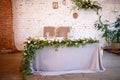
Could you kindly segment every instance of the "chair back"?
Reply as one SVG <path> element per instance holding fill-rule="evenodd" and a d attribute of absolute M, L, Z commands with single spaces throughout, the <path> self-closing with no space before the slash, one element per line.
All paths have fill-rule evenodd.
<path fill-rule="evenodd" d="M 45 26 L 44 29 L 44 37 L 53 36 L 55 36 L 55 27 L 49 26 Z"/>
<path fill-rule="evenodd" d="M 68 27 L 58 27 L 56 31 L 56 37 L 63 37 L 67 38 L 68 36 L 69 31 L 70 33 L 70 28 Z"/>

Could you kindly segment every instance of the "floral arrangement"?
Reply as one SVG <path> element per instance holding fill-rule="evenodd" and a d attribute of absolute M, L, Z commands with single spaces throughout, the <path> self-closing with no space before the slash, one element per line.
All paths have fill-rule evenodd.
<path fill-rule="evenodd" d="M 76 8 L 79 10 L 80 9 L 92 9 L 98 12 L 98 10 L 102 8 L 98 2 L 97 1 L 85 0 L 71 0 L 75 6 L 73 7 Z"/>
<path fill-rule="evenodd" d="M 83 46 L 88 43 L 94 43 L 98 42 L 98 40 L 94 40 L 91 38 L 87 39 L 89 38 L 82 39 L 78 39 L 74 40 L 75 39 L 71 40 L 73 39 L 68 39 L 66 38 L 61 40 L 57 39 L 51 40 L 46 40 L 48 39 L 43 40 L 36 38 L 28 38 L 28 40 L 29 41 L 25 42 L 24 51 L 22 62 L 22 65 L 21 70 L 23 74 L 23 78 L 27 77 L 26 76 L 31 74 L 30 63 L 30 62 L 35 56 L 35 51 L 39 49 L 41 49 L 48 46 L 54 46 L 55 50 L 57 51 L 60 46 L 65 46 L 70 47 L 74 46 L 79 47 L 81 44 Z"/>

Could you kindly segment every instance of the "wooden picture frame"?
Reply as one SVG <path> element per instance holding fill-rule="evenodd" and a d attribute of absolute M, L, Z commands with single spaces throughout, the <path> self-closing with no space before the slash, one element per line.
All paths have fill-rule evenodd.
<path fill-rule="evenodd" d="M 76 13 L 73 13 L 73 18 L 76 19 L 78 18 L 78 13 L 74 12 Z"/>
<path fill-rule="evenodd" d="M 58 2 L 54 2 L 52 3 L 53 9 L 58 9 Z"/>

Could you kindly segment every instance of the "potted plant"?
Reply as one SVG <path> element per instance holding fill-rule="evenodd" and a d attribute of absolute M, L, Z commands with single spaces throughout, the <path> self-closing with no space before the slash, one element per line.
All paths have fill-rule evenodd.
<path fill-rule="evenodd" d="M 113 25 L 114 29 L 114 31 L 113 29 L 111 36 L 112 34 L 112 38 L 111 43 L 112 41 L 111 46 L 113 51 L 117 51 L 119 49 L 120 39 L 120 17 L 118 17 L 116 21 L 112 24 L 115 24 Z"/>
<path fill-rule="evenodd" d="M 101 16 L 100 16 L 98 21 L 96 21 L 95 26 L 99 31 L 100 29 L 103 33 L 102 37 L 104 37 L 109 46 L 110 44 L 111 46 L 113 51 L 117 51 L 119 49 L 120 37 L 120 20 L 119 16 L 115 22 L 114 22 L 112 26 L 110 24 L 106 24 L 101 21 Z"/>

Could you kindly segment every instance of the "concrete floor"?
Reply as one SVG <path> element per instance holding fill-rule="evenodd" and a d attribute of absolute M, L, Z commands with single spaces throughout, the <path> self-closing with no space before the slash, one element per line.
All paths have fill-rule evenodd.
<path fill-rule="evenodd" d="M 97 73 L 87 73 L 83 74 L 83 73 L 72 74 L 68 74 L 56 76 L 46 76 L 36 75 L 32 75 L 27 77 L 27 80 L 120 80 L 120 55 L 112 54 L 114 53 L 109 53 L 104 51 L 103 60 L 103 64 L 106 69 L 106 71 Z M 22 79 L 21 74 L 19 70 L 22 56 L 22 53 L 20 52 L 16 52 L 18 53 L 8 53 L 6 54 L 0 53 L 0 80 L 20 80 Z"/>

